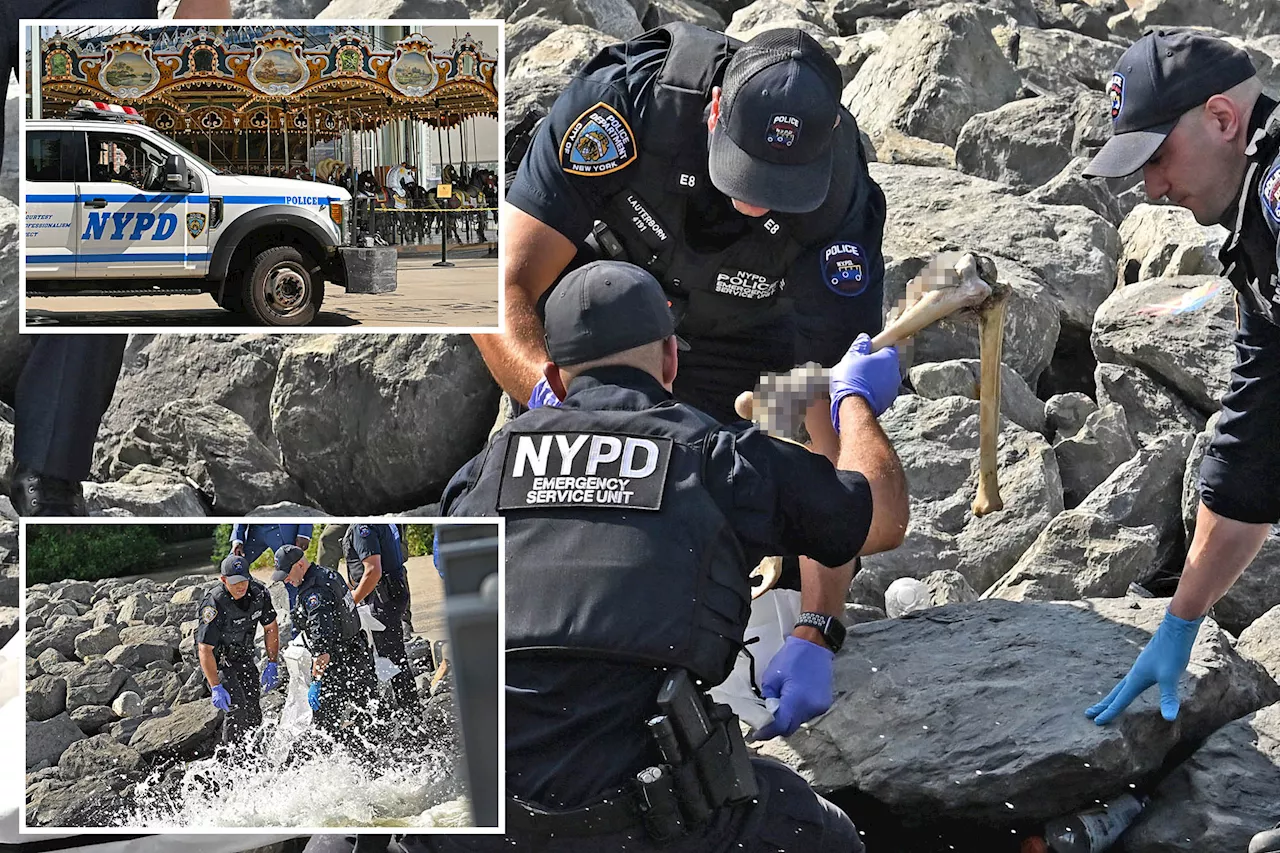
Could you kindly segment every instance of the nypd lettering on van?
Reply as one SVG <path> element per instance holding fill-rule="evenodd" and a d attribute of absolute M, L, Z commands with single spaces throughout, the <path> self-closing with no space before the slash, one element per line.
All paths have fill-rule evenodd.
<path fill-rule="evenodd" d="M 512 435 L 508 444 L 499 491 L 498 510 L 576 507 L 660 510 L 673 443 L 670 439 L 607 433 L 557 432 Z"/>

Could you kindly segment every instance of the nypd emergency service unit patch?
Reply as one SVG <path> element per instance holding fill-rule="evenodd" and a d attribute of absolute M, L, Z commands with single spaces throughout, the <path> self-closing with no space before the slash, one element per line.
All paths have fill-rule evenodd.
<path fill-rule="evenodd" d="M 564 172 L 587 176 L 598 176 L 618 171 L 634 162 L 637 152 L 633 134 L 626 120 L 610 105 L 600 102 L 583 112 L 570 126 L 564 135 L 560 147 L 560 161 Z"/>
<path fill-rule="evenodd" d="M 211 623 L 216 617 L 218 612 L 216 606 L 212 605 L 205 605 L 200 612 L 202 622 L 206 624 Z"/>
<path fill-rule="evenodd" d="M 671 438 L 633 436 L 613 433 L 558 432 L 512 435 L 506 451 L 498 499 L 498 510 L 577 507 L 630 510 L 660 510 L 673 446 Z"/>
<path fill-rule="evenodd" d="M 1117 119 L 1123 107 L 1125 78 L 1123 74 L 1119 72 L 1115 72 L 1111 77 L 1107 87 L 1107 92 L 1110 103 L 1110 116 L 1114 124 Z"/>
<path fill-rule="evenodd" d="M 193 212 L 186 215 L 186 224 L 189 235 L 193 238 L 199 237 L 204 230 L 207 219 L 206 214 L 199 212 Z"/>
<path fill-rule="evenodd" d="M 802 123 L 800 118 L 782 114 L 772 116 L 766 136 L 766 142 L 775 149 L 783 150 L 792 147 L 798 138 Z"/>
<path fill-rule="evenodd" d="M 1260 202 L 1264 213 L 1273 225 L 1280 227 L 1280 164 L 1272 166 L 1271 170 L 1265 175 L 1260 185 Z"/>
<path fill-rule="evenodd" d="M 866 288 L 869 280 L 865 252 L 859 244 L 850 242 L 836 242 L 825 247 L 821 256 L 822 275 L 827 286 L 831 291 L 839 295 L 852 297 L 861 294 Z"/>

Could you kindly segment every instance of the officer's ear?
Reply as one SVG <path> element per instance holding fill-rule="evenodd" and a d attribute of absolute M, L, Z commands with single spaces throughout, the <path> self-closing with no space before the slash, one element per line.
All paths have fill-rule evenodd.
<path fill-rule="evenodd" d="M 672 335 L 666 338 L 663 343 L 662 383 L 667 390 L 671 392 L 678 370 L 678 346 L 676 336 Z"/>
<path fill-rule="evenodd" d="M 559 368 L 552 362 L 549 361 L 544 364 L 543 370 L 543 374 L 546 379 L 549 386 L 558 399 L 562 401 L 567 397 L 567 392 L 563 376 Z"/>
<path fill-rule="evenodd" d="M 713 132 L 718 122 L 720 110 L 720 102 L 722 91 L 721 87 L 716 86 L 712 88 L 710 107 L 707 123 L 708 131 Z"/>

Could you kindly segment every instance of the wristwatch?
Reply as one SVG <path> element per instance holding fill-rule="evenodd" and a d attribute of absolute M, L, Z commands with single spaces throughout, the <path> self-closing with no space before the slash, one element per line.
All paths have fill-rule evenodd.
<path fill-rule="evenodd" d="M 836 617 L 814 612 L 802 612 L 799 617 L 795 627 L 804 626 L 811 627 L 819 630 L 822 634 L 824 641 L 833 652 L 839 652 L 843 645 L 846 637 L 846 628 Z"/>

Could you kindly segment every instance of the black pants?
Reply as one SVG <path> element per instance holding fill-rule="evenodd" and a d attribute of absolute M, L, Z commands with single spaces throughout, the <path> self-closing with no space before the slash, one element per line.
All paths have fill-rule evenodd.
<path fill-rule="evenodd" d="M 259 674 L 252 659 L 246 658 L 234 661 L 222 660 L 219 664 L 219 677 L 231 700 L 231 708 L 224 714 L 221 743 L 232 746 L 241 744 L 246 733 L 260 726 L 262 722 Z"/>
<path fill-rule="evenodd" d="M 405 595 L 392 598 L 383 595 L 380 588 L 370 597 L 371 613 L 386 626 L 385 630 L 374 632 L 373 637 L 377 655 L 384 657 L 400 668 L 400 672 L 391 681 L 397 704 L 401 710 L 413 710 L 421 708 L 413 671 L 408 660 L 405 645 L 403 618 L 408 605 L 407 589 Z"/>
<path fill-rule="evenodd" d="M 352 736 L 367 727 L 370 720 L 358 718 L 362 714 L 367 714 L 376 689 L 376 679 L 372 655 L 362 636 L 358 636 L 331 653 L 329 665 L 321 679 L 319 710 L 313 712 L 313 723 L 336 740 L 353 743 Z M 355 706 L 356 711 L 348 711 L 348 704 Z"/>

